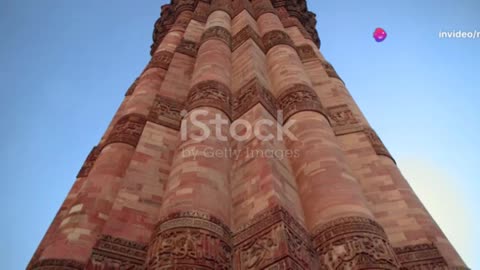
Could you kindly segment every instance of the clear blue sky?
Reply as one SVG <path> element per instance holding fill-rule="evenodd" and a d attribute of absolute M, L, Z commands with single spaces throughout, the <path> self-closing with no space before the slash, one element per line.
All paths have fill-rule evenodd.
<path fill-rule="evenodd" d="M 0 0 L 0 80 L 1 84 L 0 115 L 2 126 L 0 137 L 2 185 L 0 200 L 3 215 L 0 230 L 2 269 L 24 269 L 69 189 L 89 150 L 97 143 L 121 101 L 126 90 L 148 61 L 153 25 L 159 14 L 160 6 L 167 1 L 81 0 Z M 431 212 L 472 269 L 480 269 L 478 252 L 480 213 L 479 151 L 480 117 L 479 100 L 480 40 L 438 39 L 438 32 L 451 30 L 480 31 L 480 2 L 476 0 L 326 1 L 309 1 L 310 9 L 318 14 L 318 28 L 322 41 L 322 51 L 337 69 L 368 118 L 398 161 L 399 165 Z M 384 43 L 375 43 L 371 35 L 376 27 L 383 27 L 389 35 Z"/>

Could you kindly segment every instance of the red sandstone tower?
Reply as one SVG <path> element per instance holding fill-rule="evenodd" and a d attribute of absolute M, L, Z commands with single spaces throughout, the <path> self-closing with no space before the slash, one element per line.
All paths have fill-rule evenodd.
<path fill-rule="evenodd" d="M 176 0 L 162 7 L 161 17 L 155 25 L 150 63 L 130 88 L 104 136 L 87 158 L 71 190 L 27 268 L 37 270 L 65 269 L 69 270 L 92 269 L 102 270 L 219 269 L 325 269 L 467 269 L 464 263 L 414 193 L 398 169 L 394 160 L 365 118 L 333 68 L 319 52 L 320 43 L 315 27 L 315 15 L 308 11 L 305 0 Z M 263 135 L 237 139 L 249 133 L 249 124 Z M 288 127 L 290 134 L 278 136 L 280 126 Z M 206 128 L 213 133 L 205 139 L 198 140 Z M 220 131 L 227 139 L 218 136 L 218 127 L 212 120 L 221 121 Z M 266 141 L 267 134 L 277 134 Z"/>

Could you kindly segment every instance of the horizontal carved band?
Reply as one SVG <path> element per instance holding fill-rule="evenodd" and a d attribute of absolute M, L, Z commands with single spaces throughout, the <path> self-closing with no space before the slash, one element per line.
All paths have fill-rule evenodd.
<path fill-rule="evenodd" d="M 148 247 L 146 244 L 131 241 L 106 235 L 102 235 L 96 244 L 92 251 L 92 254 L 87 269 L 119 269 L 140 270 L 144 270 L 144 266 Z"/>
<path fill-rule="evenodd" d="M 257 45 L 261 50 L 265 52 L 265 49 L 261 38 L 253 28 L 249 25 L 247 25 L 239 32 L 233 37 L 232 46 L 232 51 L 234 51 L 237 49 L 249 39 L 252 39 Z"/>
<path fill-rule="evenodd" d="M 282 9 L 286 10 L 289 16 L 296 18 L 303 27 L 308 34 L 310 39 L 320 48 L 320 41 L 316 27 L 316 15 L 308 10 L 306 0 L 271 0 L 274 7 L 278 9 Z"/>
<path fill-rule="evenodd" d="M 198 2 L 197 0 L 181 0 L 177 1 L 173 1 L 175 13 L 176 16 L 180 15 L 182 12 L 187 11 L 193 12 Z"/>
<path fill-rule="evenodd" d="M 45 259 L 47 260 L 42 260 L 34 264 L 30 270 L 84 270 L 86 266 L 82 263 L 73 260 L 55 259 Z"/>
<path fill-rule="evenodd" d="M 166 70 L 168 70 L 168 68 L 171 62 L 173 57 L 173 53 L 166 51 L 162 51 L 154 54 L 151 60 L 147 66 L 146 69 L 156 68 L 160 68 Z"/>
<path fill-rule="evenodd" d="M 381 139 L 380 139 L 378 135 L 373 129 L 369 127 L 364 127 L 364 131 L 368 138 L 377 155 L 387 156 L 395 162 L 394 158 L 392 156 L 385 146 Z"/>
<path fill-rule="evenodd" d="M 96 161 L 101 151 L 100 152 L 101 149 L 99 147 L 95 146 L 91 151 L 87 157 L 82 167 L 77 175 L 77 178 L 86 177 L 88 176 Z"/>
<path fill-rule="evenodd" d="M 256 105 L 259 103 L 274 117 L 276 117 L 277 109 L 276 99 L 269 90 L 264 87 L 256 78 L 255 78 L 249 82 L 238 91 L 233 100 L 232 104 L 234 112 L 234 119 L 237 119 L 243 115 Z"/>
<path fill-rule="evenodd" d="M 402 266 L 402 270 L 433 269 L 449 269 L 447 264 L 445 260 L 437 248 L 434 244 L 421 244 L 419 245 L 407 246 L 394 249 L 397 256 Z"/>
<path fill-rule="evenodd" d="M 288 265 L 292 267 L 286 269 L 312 269 L 312 261 L 314 253 L 311 244 L 309 236 L 305 229 L 284 209 L 277 206 L 264 212 L 257 216 L 254 220 L 243 227 L 234 237 L 235 255 L 235 264 L 237 269 L 277 269 L 276 267 L 280 265 Z"/>
<path fill-rule="evenodd" d="M 330 78 L 334 78 L 339 80 L 343 82 L 343 81 L 339 76 L 332 65 L 330 63 L 326 62 L 322 62 L 322 64 L 327 74 Z"/>
<path fill-rule="evenodd" d="M 230 48 L 232 47 L 232 39 L 231 34 L 229 30 L 223 27 L 219 26 L 215 26 L 209 28 L 203 33 L 200 44 L 202 44 L 209 40 L 214 39 L 219 40 L 223 42 Z"/>
<path fill-rule="evenodd" d="M 232 19 L 234 13 L 233 11 L 232 0 L 212 0 L 211 2 L 209 15 L 210 14 L 216 11 L 222 11 L 226 12 Z"/>
<path fill-rule="evenodd" d="M 374 221 L 366 218 L 358 217 L 348 217 L 338 219 L 323 225 L 315 231 L 313 243 L 316 251 L 319 257 L 321 269 L 342 269 L 346 268 L 351 269 L 390 269 L 395 270 L 399 268 L 399 263 L 396 258 L 393 248 L 389 244 L 386 234 L 380 225 Z"/>
<path fill-rule="evenodd" d="M 216 108 L 224 112 L 228 117 L 232 118 L 231 99 L 231 93 L 229 87 L 217 81 L 210 80 L 208 81 L 204 81 L 197 84 L 192 87 L 187 98 L 187 110 L 191 110 L 203 106 Z"/>
<path fill-rule="evenodd" d="M 176 52 L 184 54 L 195 58 L 197 56 L 198 46 L 194 41 L 186 40 L 187 39 L 182 39 L 182 40 L 176 49 Z"/>
<path fill-rule="evenodd" d="M 226 225 L 217 219 L 208 215 L 193 211 L 174 214 L 167 217 L 158 224 L 148 252 L 147 269 L 188 269 L 193 266 L 197 269 L 223 269 L 227 270 L 232 269 L 232 256 L 231 233 Z"/>
<path fill-rule="evenodd" d="M 306 85 L 300 84 L 296 84 L 281 94 L 278 99 L 278 105 L 279 109 L 283 110 L 285 123 L 291 116 L 297 113 L 304 111 L 313 111 L 318 112 L 327 117 L 326 113 L 321 104 L 318 97 L 315 92 L 312 88 Z"/>
<path fill-rule="evenodd" d="M 278 45 L 286 45 L 290 46 L 295 49 L 296 49 L 292 40 L 288 34 L 282 31 L 278 30 L 274 30 L 265 34 L 262 38 L 263 43 L 265 48 L 265 52 L 268 53 L 269 50 Z"/>
<path fill-rule="evenodd" d="M 319 59 L 318 58 L 318 57 L 311 45 L 303 45 L 296 48 L 299 56 L 302 61 L 302 62 L 306 62 Z"/>
<path fill-rule="evenodd" d="M 148 121 L 174 129 L 179 130 L 181 125 L 182 115 L 181 113 L 184 108 L 184 104 L 180 103 L 175 100 L 170 98 L 157 95 L 148 117 Z"/>
<path fill-rule="evenodd" d="M 363 127 L 360 122 L 355 116 L 347 104 L 343 104 L 334 106 L 327 108 L 328 115 L 331 121 L 333 130 L 337 136 L 363 131 Z"/>
<path fill-rule="evenodd" d="M 146 119 L 143 115 L 135 114 L 131 114 L 123 117 L 117 121 L 109 135 L 103 147 L 109 144 L 116 143 L 124 143 L 136 147 L 138 143 L 146 123 Z"/>

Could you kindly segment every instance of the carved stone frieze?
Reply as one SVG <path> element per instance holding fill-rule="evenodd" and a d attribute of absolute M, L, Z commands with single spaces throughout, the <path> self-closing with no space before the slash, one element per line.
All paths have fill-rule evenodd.
<path fill-rule="evenodd" d="M 402 265 L 401 270 L 445 270 L 449 269 L 447 263 L 435 245 L 432 243 L 430 244 L 423 244 L 401 247 L 394 249 L 401 264 Z"/>
<path fill-rule="evenodd" d="M 198 46 L 194 41 L 186 40 L 187 39 L 182 39 L 182 40 L 176 49 L 176 52 L 184 54 L 195 58 L 197 56 Z"/>
<path fill-rule="evenodd" d="M 287 211 L 282 208 L 277 206 L 264 212 L 259 215 L 251 222 L 242 227 L 234 237 L 234 244 L 235 250 L 234 254 L 235 268 L 243 270 L 246 269 L 283 269 L 281 265 L 290 267 L 285 269 L 303 269 L 301 270 L 313 269 L 313 254 L 314 254 L 308 234 L 305 230 Z"/>
<path fill-rule="evenodd" d="M 399 269 L 399 263 L 385 233 L 380 225 L 374 221 L 366 218 L 358 217 L 341 218 L 325 224 L 315 230 L 313 240 L 314 246 L 319 258 L 320 269 L 324 270 L 343 269 Z"/>
<path fill-rule="evenodd" d="M 312 88 L 306 85 L 300 84 L 295 84 L 290 88 L 284 91 L 278 98 L 278 108 L 282 110 L 284 117 L 285 121 L 295 114 L 302 111 L 315 111 L 327 116 L 325 111 L 320 102 L 318 97 L 315 92 Z"/>
<path fill-rule="evenodd" d="M 82 263 L 73 260 L 57 259 L 47 259 L 45 260 L 41 260 L 34 264 L 32 266 L 29 270 L 84 270 L 86 266 Z"/>
<path fill-rule="evenodd" d="M 146 69 L 156 68 L 160 68 L 166 70 L 168 70 L 168 68 L 171 62 L 173 57 L 173 53 L 166 51 L 162 51 L 154 54 L 151 60 L 147 66 Z"/>
<path fill-rule="evenodd" d="M 163 39 L 174 24 L 175 22 L 175 14 L 174 7 L 171 5 L 165 5 L 161 7 L 163 8 L 162 9 L 160 18 L 156 21 L 154 28 L 153 35 L 152 34 L 153 43 L 151 46 L 151 55 L 153 55 Z"/>
<path fill-rule="evenodd" d="M 116 269 L 141 270 L 145 270 L 144 266 L 148 247 L 146 244 L 131 241 L 106 235 L 102 235 L 96 244 L 92 251 L 92 254 L 87 269 L 104 270 Z"/>
<path fill-rule="evenodd" d="M 269 90 L 264 87 L 255 77 L 254 79 L 249 82 L 242 87 L 236 94 L 233 100 L 232 105 L 234 113 L 233 114 L 233 118 L 236 119 L 240 117 L 257 104 L 259 103 L 274 117 L 276 117 L 277 113 L 276 99 Z"/>
<path fill-rule="evenodd" d="M 202 23 L 206 23 L 209 15 L 209 4 L 199 3 L 196 8 L 192 19 Z"/>
<path fill-rule="evenodd" d="M 172 0 L 171 3 L 171 4 L 174 8 L 176 17 L 177 16 L 181 14 L 181 13 L 185 11 L 189 11 L 193 12 L 194 11 L 197 4 L 198 4 L 198 0 Z"/>
<path fill-rule="evenodd" d="M 189 111 L 195 108 L 201 107 L 203 106 L 216 108 L 222 111 L 230 118 L 232 118 L 232 110 L 231 105 L 232 101 L 231 94 L 229 87 L 219 82 L 212 80 L 207 80 L 199 83 L 192 87 L 187 98 L 186 107 Z"/>
<path fill-rule="evenodd" d="M 253 28 L 249 25 L 247 25 L 233 37 L 232 44 L 232 51 L 234 51 L 237 49 L 249 39 L 252 39 L 257 45 L 261 50 L 265 52 L 265 48 L 261 38 Z"/>
<path fill-rule="evenodd" d="M 323 61 L 322 64 L 327 74 L 330 78 L 334 78 L 339 80 L 343 82 L 343 81 L 339 76 L 332 65 L 330 63 Z"/>
<path fill-rule="evenodd" d="M 110 133 L 104 145 L 103 146 L 113 143 L 124 143 L 136 147 L 143 131 L 144 127 L 146 123 L 146 119 L 143 115 L 135 114 L 131 114 L 123 117 L 117 121 Z"/>
<path fill-rule="evenodd" d="M 161 221 L 157 226 L 149 248 L 147 259 L 146 269 L 216 269 L 227 270 L 232 269 L 232 254 L 231 233 L 227 226 L 217 219 L 208 215 L 197 212 L 191 211 L 171 215 Z"/>
<path fill-rule="evenodd" d="M 368 138 L 377 155 L 381 155 L 386 156 L 394 160 L 392 156 L 385 146 L 384 144 L 377 134 L 373 129 L 369 127 L 364 127 L 364 131 Z"/>
<path fill-rule="evenodd" d="M 293 42 L 288 34 L 283 31 L 278 30 L 274 30 L 265 34 L 262 38 L 263 43 L 265 48 L 265 52 L 267 52 L 274 47 L 278 45 L 286 45 L 290 46 L 295 49 L 296 49 Z"/>
<path fill-rule="evenodd" d="M 334 131 L 337 136 L 362 131 L 363 127 L 360 122 L 355 116 L 347 104 L 340 105 L 334 106 L 327 108 L 327 112 L 329 117 L 331 121 L 332 127 Z"/>
<path fill-rule="evenodd" d="M 148 117 L 148 121 L 174 129 L 179 130 L 180 128 L 182 117 L 181 113 L 184 108 L 184 104 L 180 103 L 175 100 L 170 98 L 157 95 Z"/>
<path fill-rule="evenodd" d="M 86 177 L 88 176 L 96 161 L 101 151 L 100 152 L 101 149 L 99 147 L 95 146 L 91 151 L 87 157 L 82 167 L 77 175 L 77 178 Z"/>
<path fill-rule="evenodd" d="M 308 11 L 306 0 L 272 0 L 273 6 L 277 9 L 282 9 L 286 10 L 289 15 L 296 18 L 300 23 L 308 34 L 307 38 L 311 39 L 319 48 L 320 46 L 320 41 L 316 27 L 316 15 L 313 13 Z"/>
<path fill-rule="evenodd" d="M 297 51 L 302 62 L 306 62 L 319 59 L 312 46 L 308 45 L 297 46 Z"/>
<path fill-rule="evenodd" d="M 203 33 L 200 44 L 202 44 L 207 41 L 213 39 L 219 40 L 223 42 L 230 48 L 232 47 L 232 38 L 231 34 L 229 30 L 223 27 L 219 26 L 214 26 L 209 28 Z"/>

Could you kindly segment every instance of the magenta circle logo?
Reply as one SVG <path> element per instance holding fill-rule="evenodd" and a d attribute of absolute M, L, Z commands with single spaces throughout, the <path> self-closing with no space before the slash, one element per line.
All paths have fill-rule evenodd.
<path fill-rule="evenodd" d="M 373 34 L 374 39 L 378 42 L 382 42 L 386 39 L 387 35 L 386 31 L 382 28 L 376 28 L 374 33 Z"/>

